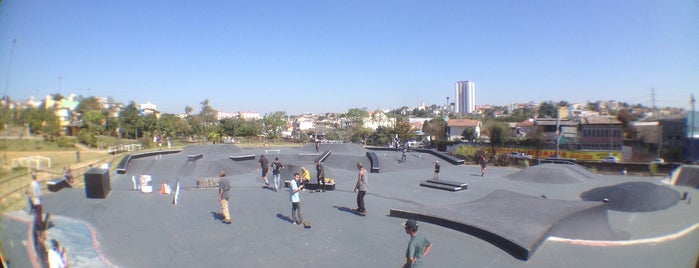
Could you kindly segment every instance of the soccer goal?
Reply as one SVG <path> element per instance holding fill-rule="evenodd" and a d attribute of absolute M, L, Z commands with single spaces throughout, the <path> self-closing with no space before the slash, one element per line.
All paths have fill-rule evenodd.
<path fill-rule="evenodd" d="M 50 157 L 36 156 L 30 156 L 28 157 L 16 158 L 12 160 L 12 167 L 14 168 L 23 167 L 27 167 L 37 169 L 51 168 L 52 166 Z"/>

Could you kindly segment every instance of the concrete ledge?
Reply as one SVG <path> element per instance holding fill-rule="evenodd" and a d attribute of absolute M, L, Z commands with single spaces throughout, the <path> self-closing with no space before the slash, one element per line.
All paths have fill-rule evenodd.
<path fill-rule="evenodd" d="M 307 182 L 305 183 L 304 184 L 304 188 L 310 190 L 318 190 L 320 185 L 314 182 Z M 326 183 L 324 188 L 322 189 L 327 190 L 335 190 L 335 183 Z"/>
<path fill-rule="evenodd" d="M 251 154 L 249 155 L 245 155 L 233 156 L 229 156 L 229 158 L 235 161 L 253 160 L 255 159 L 255 155 Z"/>
<path fill-rule="evenodd" d="M 182 151 L 180 150 L 163 150 L 161 151 L 154 151 L 135 154 L 133 154 L 125 155 L 117 166 L 116 170 L 118 174 L 125 174 L 127 171 L 128 166 L 131 160 L 139 158 L 161 155 L 179 153 Z"/>
<path fill-rule="evenodd" d="M 457 187 L 467 188 L 468 184 L 466 183 L 457 182 L 453 181 L 439 179 L 439 180 L 430 179 L 430 180 L 425 181 L 428 182 L 433 183 L 440 184 Z"/>
<path fill-rule="evenodd" d="M 425 181 L 420 183 L 420 186 L 425 187 L 443 190 L 453 191 L 454 192 L 463 190 L 464 189 L 460 186 L 447 185 L 443 184 L 435 183 L 429 181 Z"/>
<path fill-rule="evenodd" d="M 368 152 L 370 151 L 366 152 L 366 155 L 369 159 L 371 165 L 370 169 L 370 173 L 379 173 L 380 169 L 379 160 L 375 152 Z"/>
<path fill-rule="evenodd" d="M 196 182 L 196 188 L 218 188 L 220 179 L 218 178 L 198 178 Z"/>
<path fill-rule="evenodd" d="M 66 178 L 55 178 L 57 179 L 53 179 L 46 182 L 48 190 L 52 192 L 56 192 L 59 191 L 64 188 L 70 188 L 72 187 L 69 182 L 64 179 Z"/>
<path fill-rule="evenodd" d="M 188 161 L 193 161 L 203 158 L 204 154 L 202 153 L 198 153 L 200 154 L 188 155 Z"/>

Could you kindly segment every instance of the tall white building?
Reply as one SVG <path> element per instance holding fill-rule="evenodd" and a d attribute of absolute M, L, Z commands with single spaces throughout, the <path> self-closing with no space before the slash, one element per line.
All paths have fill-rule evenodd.
<path fill-rule="evenodd" d="M 470 81 L 460 81 L 456 82 L 455 91 L 456 98 L 455 105 L 455 112 L 462 115 L 473 113 L 475 109 L 475 84 Z"/>

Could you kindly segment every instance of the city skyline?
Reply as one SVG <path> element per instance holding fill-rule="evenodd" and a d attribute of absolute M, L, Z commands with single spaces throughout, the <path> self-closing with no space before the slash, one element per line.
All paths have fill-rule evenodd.
<path fill-rule="evenodd" d="M 39 98 L 54 93 L 107 97 L 139 103 L 152 102 L 166 113 L 183 113 L 185 105 L 197 109 L 206 98 L 216 110 L 302 113 L 345 112 L 350 108 L 393 109 L 418 103 L 441 104 L 446 97 L 453 97 L 454 82 L 464 80 L 477 81 L 479 86 L 477 106 L 565 100 L 571 102 L 614 100 L 651 106 L 691 109 L 689 100 L 699 83 L 699 3 L 690 1 L 657 2 L 648 0 L 629 3 L 602 1 L 537 1 L 522 3 L 517 1 L 489 2 L 447 1 L 436 4 L 415 1 L 389 2 L 363 1 L 348 3 L 314 1 L 299 3 L 275 2 L 252 3 L 233 1 L 207 3 L 137 2 L 72 2 L 4 1 L 0 3 L 0 82 L 0 93 L 14 99 Z"/>

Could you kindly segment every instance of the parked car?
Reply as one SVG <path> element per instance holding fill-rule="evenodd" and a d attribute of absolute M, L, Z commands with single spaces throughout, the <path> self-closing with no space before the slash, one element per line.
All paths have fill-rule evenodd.
<path fill-rule="evenodd" d="M 661 164 L 665 163 L 664 159 L 662 158 L 656 158 L 652 160 L 651 163 Z"/>
<path fill-rule="evenodd" d="M 532 159 L 533 157 L 524 153 L 515 152 L 511 152 L 508 156 L 509 158 L 524 159 Z"/>
<path fill-rule="evenodd" d="M 619 161 L 619 159 L 617 157 L 613 156 L 608 156 L 604 158 L 600 161 L 603 163 L 618 163 Z"/>

